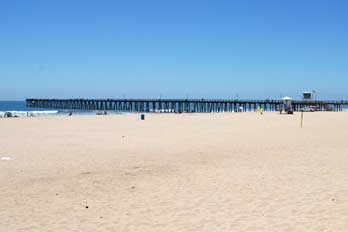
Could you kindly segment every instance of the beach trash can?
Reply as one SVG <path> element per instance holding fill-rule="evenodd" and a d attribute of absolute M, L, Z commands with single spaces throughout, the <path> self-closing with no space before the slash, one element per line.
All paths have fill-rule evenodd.
<path fill-rule="evenodd" d="M 141 114 L 141 120 L 145 120 L 145 115 L 143 114 Z"/>

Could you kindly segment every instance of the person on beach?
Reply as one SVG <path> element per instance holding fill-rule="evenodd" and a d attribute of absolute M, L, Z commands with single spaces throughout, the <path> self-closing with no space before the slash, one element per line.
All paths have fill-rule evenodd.
<path fill-rule="evenodd" d="M 263 114 L 263 110 L 260 105 L 259 107 L 258 105 L 257 112 L 259 112 L 262 116 Z"/>

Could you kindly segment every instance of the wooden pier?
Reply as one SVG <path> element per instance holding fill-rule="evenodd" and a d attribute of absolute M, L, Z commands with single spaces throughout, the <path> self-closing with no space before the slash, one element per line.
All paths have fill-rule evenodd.
<path fill-rule="evenodd" d="M 221 99 L 26 99 L 26 105 L 30 108 L 55 109 L 80 110 L 116 111 L 139 112 L 152 112 L 185 113 L 229 112 L 248 111 L 256 111 L 259 107 L 266 111 L 280 111 L 283 105 L 283 100 L 243 100 Z M 317 111 L 342 111 L 343 107 L 348 107 L 348 101 L 334 101 L 294 100 L 292 104 L 294 111 L 300 111 L 304 109 L 314 109 Z"/>

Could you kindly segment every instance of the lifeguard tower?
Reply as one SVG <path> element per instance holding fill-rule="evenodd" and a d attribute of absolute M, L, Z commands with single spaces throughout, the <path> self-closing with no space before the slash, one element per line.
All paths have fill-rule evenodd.
<path fill-rule="evenodd" d="M 305 100 L 313 100 L 314 98 L 314 93 L 316 92 L 312 91 L 306 91 L 308 92 L 303 92 L 302 95 L 302 99 Z"/>
<path fill-rule="evenodd" d="M 316 95 L 315 97 L 316 91 L 312 90 L 314 91 L 310 91 L 304 92 L 302 94 L 302 100 L 305 101 L 312 101 L 316 99 Z M 302 108 L 301 110 L 308 112 L 313 112 L 318 110 L 318 107 L 314 104 L 313 104 L 308 106 L 308 105 Z"/>
<path fill-rule="evenodd" d="M 292 114 L 294 113 L 293 109 L 292 104 L 293 99 L 289 97 L 284 97 L 283 99 L 282 97 L 283 103 L 283 105 L 281 110 L 280 113 L 284 112 L 283 111 L 288 114 Z"/>

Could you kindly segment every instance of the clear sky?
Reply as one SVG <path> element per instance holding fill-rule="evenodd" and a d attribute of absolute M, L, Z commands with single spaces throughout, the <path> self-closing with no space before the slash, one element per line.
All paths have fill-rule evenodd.
<path fill-rule="evenodd" d="M 95 98 L 140 97 L 186 97 L 247 98 L 276 98 L 287 95 L 298 98 L 301 91 L 316 90 L 320 98 L 335 99 L 348 98 L 348 2 L 333 0 L 300 0 L 282 1 L 277 0 L 203 1 L 176 0 L 172 1 L 133 0 L 121 1 L 64 1 L 31 1 L 1 0 L 0 5 L 0 99 L 12 100 L 24 99 L 28 97 L 87 97 Z"/>

